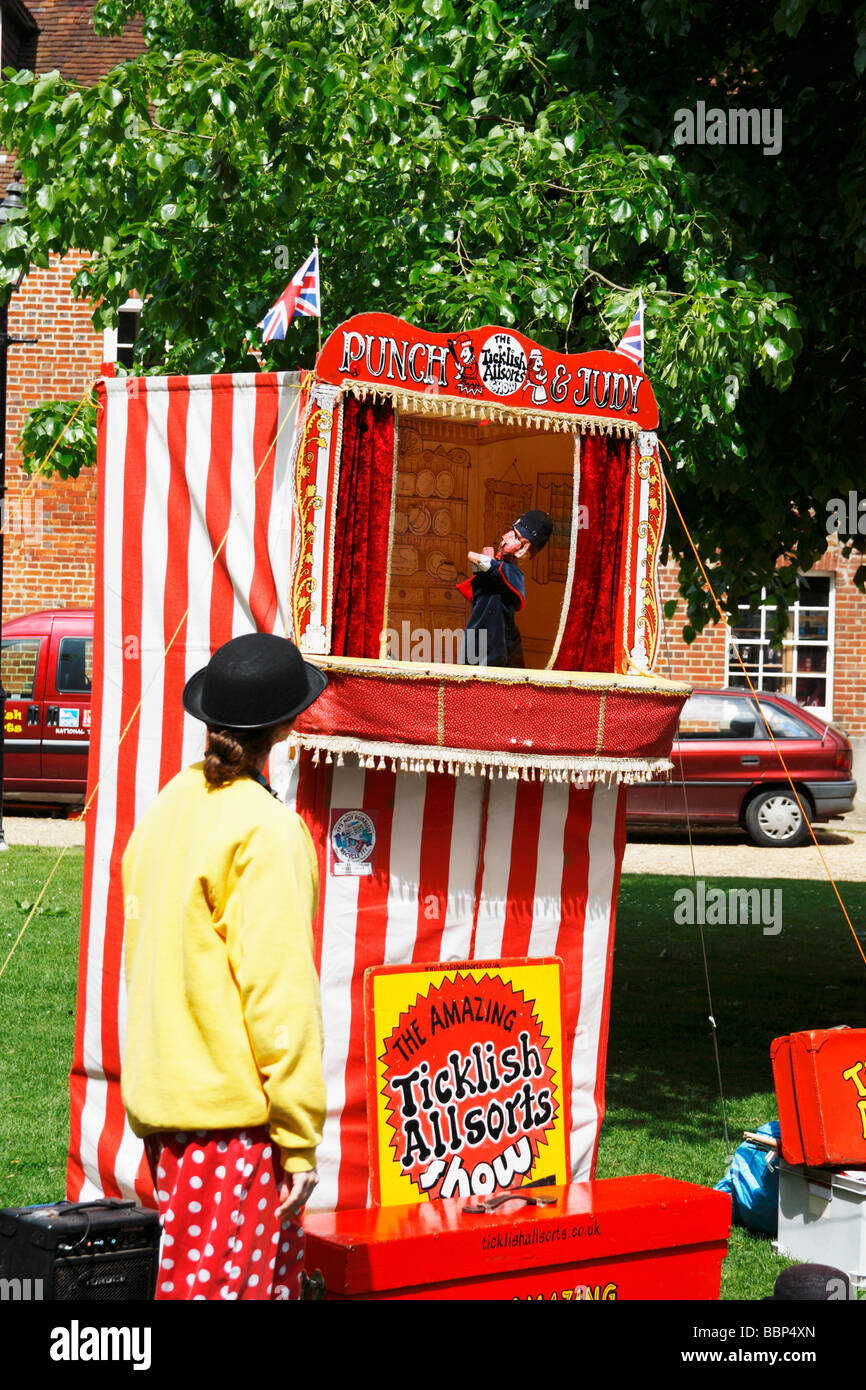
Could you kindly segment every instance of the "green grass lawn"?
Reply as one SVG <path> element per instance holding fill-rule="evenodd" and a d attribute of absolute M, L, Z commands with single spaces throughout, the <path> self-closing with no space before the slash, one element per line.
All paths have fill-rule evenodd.
<path fill-rule="evenodd" d="M 606 1113 L 599 1151 L 598 1177 L 653 1172 L 712 1186 L 724 1173 L 726 1158 L 698 929 L 674 924 L 675 890 L 691 880 L 633 874 L 622 879 L 613 977 Z M 766 937 L 759 926 L 706 926 L 705 933 L 731 1142 L 776 1116 L 769 1052 L 771 1039 L 786 1032 L 845 1024 L 866 1027 L 866 971 L 828 883 L 777 879 L 760 886 L 782 891 L 782 931 Z M 0 981 L 0 1207 L 56 1200 L 64 1192 L 68 1125 L 68 1077 L 73 1041 L 83 850 L 69 850 Z M 0 857 L 0 966 L 59 852 L 15 847 Z M 787 1263 L 774 1255 L 769 1240 L 735 1229 L 723 1268 L 722 1298 L 758 1298 L 770 1293 L 776 1274 Z M 866 884 L 844 884 L 841 891 L 856 927 L 866 924 Z M 715 880 L 726 889 L 732 880 Z"/>
<path fill-rule="evenodd" d="M 68 1079 L 73 1046 L 83 861 L 82 849 L 68 849 L 0 982 L 0 1207 L 57 1200 L 65 1191 L 69 1112 Z M 60 850 L 19 847 L 0 854 L 0 968 L 5 961 L 30 909 L 58 858 Z"/>
<path fill-rule="evenodd" d="M 633 874 L 622 879 L 614 963 L 606 1095 L 607 1113 L 600 1140 L 598 1177 L 652 1172 L 713 1186 L 723 1175 L 727 1160 L 698 927 L 674 924 L 675 889 L 691 884 L 689 879 Z M 730 1140 L 735 1148 L 745 1131 L 777 1118 L 770 1059 L 771 1040 L 789 1032 L 837 1025 L 866 1026 L 866 968 L 828 882 L 768 879 L 760 887 L 781 890 L 782 931 L 765 937 L 760 926 L 704 926 Z M 756 1298 L 771 1293 L 775 1276 L 789 1262 L 775 1257 L 769 1240 L 736 1228 L 723 1267 L 722 1298 Z M 855 929 L 866 928 L 866 883 L 839 885 Z M 706 882 L 722 888 L 748 885 L 720 879 Z"/>

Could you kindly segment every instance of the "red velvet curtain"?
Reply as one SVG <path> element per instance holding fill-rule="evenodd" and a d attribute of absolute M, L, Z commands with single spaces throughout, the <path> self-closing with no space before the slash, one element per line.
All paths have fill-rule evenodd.
<path fill-rule="evenodd" d="M 335 536 L 334 599 L 332 621 L 332 650 L 333 654 L 377 658 L 380 650 L 380 635 L 384 622 L 389 533 L 394 469 L 394 415 L 390 401 L 358 400 L 350 396 L 345 400 Z"/>
<path fill-rule="evenodd" d="M 575 566 L 567 620 L 554 669 L 612 673 L 616 663 L 615 640 L 619 580 L 623 561 L 623 540 L 627 501 L 627 489 L 630 440 L 606 435 L 588 435 L 581 439 L 578 529 L 576 541 Z"/>

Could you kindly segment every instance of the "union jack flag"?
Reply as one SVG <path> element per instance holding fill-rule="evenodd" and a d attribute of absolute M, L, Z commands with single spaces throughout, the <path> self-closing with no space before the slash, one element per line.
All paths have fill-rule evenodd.
<path fill-rule="evenodd" d="M 321 317 L 321 307 L 318 249 L 314 249 L 282 294 L 258 325 L 263 331 L 263 344 L 275 339 L 285 339 L 289 321 L 292 317 L 299 316 Z"/>
<path fill-rule="evenodd" d="M 644 362 L 644 303 L 640 296 L 638 310 L 628 327 L 616 350 L 618 352 L 627 356 L 643 369 Z"/>

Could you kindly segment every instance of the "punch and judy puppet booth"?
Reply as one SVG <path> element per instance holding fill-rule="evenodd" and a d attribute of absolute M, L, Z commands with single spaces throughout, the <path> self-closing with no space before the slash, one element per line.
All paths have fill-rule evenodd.
<path fill-rule="evenodd" d="M 652 675 L 660 627 L 656 563 L 665 514 L 653 392 L 641 370 L 617 352 L 562 356 L 503 328 L 436 336 L 384 315 L 359 315 L 328 338 L 314 373 L 105 380 L 99 384 L 99 526 L 93 731 L 78 1022 L 72 1086 L 71 1198 L 132 1192 L 153 1202 L 140 1145 L 125 1125 L 118 1080 L 123 1028 L 121 856 L 132 826 L 169 778 L 203 753 L 203 726 L 182 716 L 182 685 L 226 639 L 254 629 L 291 636 L 329 675 L 328 691 L 297 722 L 292 749 L 269 774 L 309 825 L 319 855 L 320 897 L 316 941 L 323 997 L 328 1114 L 314 1205 L 327 1210 L 485 1193 L 532 1178 L 590 1179 L 604 1107 L 604 1072 L 615 911 L 624 836 L 624 785 L 664 769 L 685 690 Z M 549 544 L 523 567 L 526 605 L 517 616 L 526 666 L 522 670 L 465 665 L 467 552 L 495 542 L 529 509 L 544 510 L 555 522 Z"/>

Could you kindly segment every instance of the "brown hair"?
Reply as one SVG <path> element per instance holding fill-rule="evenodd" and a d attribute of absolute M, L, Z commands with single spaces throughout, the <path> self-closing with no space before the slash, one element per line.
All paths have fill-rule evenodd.
<path fill-rule="evenodd" d="M 209 727 L 207 744 L 204 762 L 204 774 L 209 786 L 216 787 L 227 785 L 248 774 L 253 770 L 257 759 L 270 749 L 274 731 L 271 727 L 261 730 L 228 730 Z"/>

